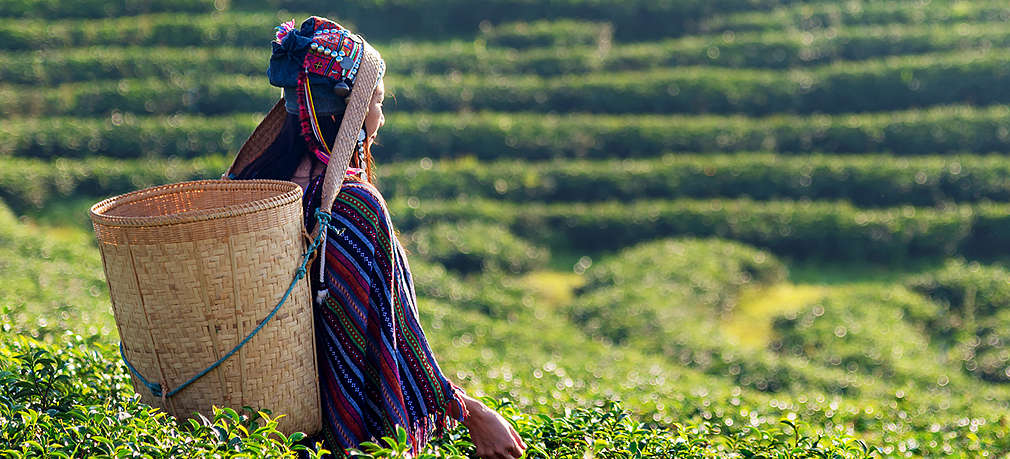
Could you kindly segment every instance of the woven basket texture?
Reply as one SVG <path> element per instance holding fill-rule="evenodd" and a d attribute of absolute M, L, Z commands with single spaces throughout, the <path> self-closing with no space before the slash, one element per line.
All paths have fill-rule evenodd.
<path fill-rule="evenodd" d="M 91 214 L 110 290 L 115 318 L 127 360 L 149 381 L 160 383 L 166 392 L 177 387 L 229 352 L 261 322 L 277 304 L 295 276 L 304 249 L 301 190 L 295 183 L 269 180 L 206 180 L 155 187 L 111 198 L 92 206 Z M 312 307 L 307 281 L 299 281 L 281 309 L 246 345 L 215 369 L 170 398 L 155 397 L 133 374 L 135 388 L 144 401 L 181 419 L 192 417 L 198 412 L 210 417 L 212 406 L 271 410 L 274 416 L 282 414 L 280 431 L 314 433 L 321 428 Z"/>

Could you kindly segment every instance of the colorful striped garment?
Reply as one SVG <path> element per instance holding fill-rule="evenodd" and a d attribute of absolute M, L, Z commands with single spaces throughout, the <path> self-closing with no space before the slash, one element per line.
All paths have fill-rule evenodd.
<path fill-rule="evenodd" d="M 456 412 L 466 416 L 461 396 L 464 392 L 444 377 L 429 347 L 419 322 L 414 288 L 406 255 L 394 232 L 386 204 L 376 188 L 368 183 L 352 179 L 350 173 L 332 207 L 332 225 L 326 244 L 325 283 L 328 295 L 323 304 L 315 305 L 317 351 L 325 435 L 330 449 L 358 447 L 362 441 L 374 441 L 384 436 L 395 436 L 395 425 L 404 426 L 415 454 L 436 434 L 440 434 L 452 420 L 447 411 L 451 404 L 456 404 Z M 305 197 L 306 225 L 314 226 L 313 212 L 318 205 L 322 176 L 308 184 Z"/>

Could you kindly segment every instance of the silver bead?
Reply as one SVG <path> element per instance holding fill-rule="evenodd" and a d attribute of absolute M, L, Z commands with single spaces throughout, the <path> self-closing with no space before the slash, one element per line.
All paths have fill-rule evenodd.
<path fill-rule="evenodd" d="M 318 43 L 314 42 L 312 42 L 310 46 L 312 50 L 316 50 L 319 46 Z"/>

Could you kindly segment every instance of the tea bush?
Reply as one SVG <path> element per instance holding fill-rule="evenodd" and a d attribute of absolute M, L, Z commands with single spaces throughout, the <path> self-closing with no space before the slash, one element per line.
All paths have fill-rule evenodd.
<path fill-rule="evenodd" d="M 614 55 L 625 55 L 626 60 L 613 56 L 622 63 L 637 63 L 638 57 L 650 54 L 667 65 L 702 65 L 726 67 L 783 69 L 843 61 L 846 67 L 857 67 L 858 61 L 889 56 L 912 55 L 958 50 L 972 51 L 993 47 L 1002 48 L 1010 37 L 998 18 L 993 18 L 993 22 L 958 23 L 956 28 L 943 24 L 842 25 L 823 30 L 819 29 L 808 31 L 791 29 L 750 31 L 737 29 L 728 29 L 719 34 L 684 37 L 667 43 L 666 53 L 651 49 L 657 42 L 649 42 L 614 48 Z M 863 8 L 873 8 L 887 3 L 868 3 Z M 761 19 L 770 17 L 762 14 Z"/>
<path fill-rule="evenodd" d="M 894 57 L 879 61 L 845 62 L 805 71 L 788 72 L 710 67 L 669 67 L 647 71 L 613 71 L 546 78 L 531 76 L 503 75 L 461 77 L 456 76 L 389 79 L 397 95 L 397 109 L 417 111 L 516 111 L 614 113 L 737 113 L 757 116 L 790 113 L 839 113 L 892 110 L 964 102 L 983 104 L 1005 103 L 1010 101 L 1006 75 L 1010 69 L 1010 52 L 961 52 L 951 54 Z"/>
<path fill-rule="evenodd" d="M 934 317 L 936 306 L 921 297 L 899 289 L 884 291 L 878 288 L 860 288 L 829 296 L 818 302 L 788 316 L 775 319 L 774 328 L 778 338 L 771 346 L 780 352 L 822 365 L 842 368 L 851 373 L 869 374 L 899 385 L 911 379 L 921 384 L 933 383 L 943 372 L 936 358 L 939 352 L 930 347 L 930 341 L 922 334 L 921 321 L 917 324 L 908 318 Z"/>
<path fill-rule="evenodd" d="M 563 160 L 543 162 L 516 160 L 481 162 L 466 158 L 443 161 L 420 160 L 377 164 L 378 185 L 387 198 L 423 197 L 427 199 L 486 198 L 528 202 L 590 202 L 668 198 L 748 198 L 758 200 L 842 200 L 864 208 L 899 206 L 935 207 L 958 203 L 1010 201 L 1010 184 L 1004 178 L 1010 174 L 1010 159 L 1000 155 L 965 155 L 909 157 L 897 160 L 886 155 L 845 156 L 821 155 L 794 156 L 755 152 L 751 153 L 692 155 L 666 155 L 653 159 L 629 160 Z M 0 198 L 17 211 L 44 207 L 56 201 L 77 196 L 103 198 L 141 188 L 187 180 L 218 178 L 228 167 L 232 158 L 221 155 L 207 155 L 189 160 L 167 159 L 120 160 L 98 157 L 50 161 L 21 158 L 0 158 Z M 997 218 L 1004 209 L 997 205 L 991 214 Z M 991 206 L 979 203 L 976 213 Z"/>
<path fill-rule="evenodd" d="M 956 30 L 943 25 L 845 27 L 809 36 L 805 33 L 779 31 L 698 36 L 636 43 L 613 43 L 608 47 L 579 45 L 564 48 L 536 47 L 518 50 L 459 40 L 436 42 L 401 41 L 376 44 L 384 55 L 391 75 L 448 74 L 533 74 L 551 76 L 594 72 L 614 68 L 624 72 L 671 66 L 713 66 L 767 68 L 801 67 L 841 60 L 860 60 L 904 54 L 921 54 L 960 50 L 976 53 L 978 49 L 999 48 L 1010 40 L 1010 34 L 998 23 L 960 24 Z M 109 26 L 77 21 L 51 24 L 48 41 L 63 40 L 76 47 L 53 52 L 13 52 L 0 54 L 0 80 L 9 83 L 49 85 L 81 81 L 228 74 L 255 76 L 266 86 L 262 73 L 270 51 L 262 45 L 276 19 L 271 15 L 231 12 L 214 17 L 219 19 L 182 20 L 176 15 L 151 16 L 142 21 L 131 20 Z M 0 25 L 0 34 L 9 49 L 22 41 L 28 46 L 42 46 L 33 31 L 38 24 L 18 21 Z M 208 27 L 198 33 L 159 35 L 150 30 L 163 27 L 159 21 L 179 22 L 178 27 Z M 77 48 L 101 37 L 101 42 L 123 42 L 132 46 Z M 231 21 L 249 30 L 231 31 L 221 36 L 218 22 Z M 203 46 L 207 34 L 214 34 L 216 47 Z M 554 40 L 564 40 L 569 35 L 561 28 Z M 853 71 L 859 63 L 847 62 L 843 67 Z M 188 47 L 180 47 L 183 39 L 193 41 Z"/>
<path fill-rule="evenodd" d="M 448 268 L 461 273 L 469 273 L 487 271 L 502 271 L 518 274 L 543 266 L 549 256 L 548 252 L 545 248 L 535 246 L 517 237 L 500 225 L 477 222 L 457 222 L 431 225 L 420 228 L 406 237 L 404 242 L 409 250 L 417 255 L 439 263 Z"/>
<path fill-rule="evenodd" d="M 96 46 L 108 46 L 112 44 L 126 44 L 145 47 L 160 46 L 205 46 L 209 43 L 225 44 L 236 46 L 262 47 L 272 40 L 272 28 L 280 22 L 274 13 L 246 13 L 218 12 L 212 15 L 194 15 L 187 11 L 140 16 L 128 16 L 99 20 L 68 20 L 56 21 L 41 14 L 38 19 L 5 22 L 0 27 L 1 49 L 15 51 Z M 214 10 L 213 1 L 191 0 L 194 4 Z"/>
<path fill-rule="evenodd" d="M 786 272 L 784 265 L 771 255 L 737 243 L 688 239 L 684 240 L 662 240 L 643 244 L 621 251 L 619 255 L 587 270 L 585 286 L 579 291 L 583 295 L 618 286 L 633 285 L 634 289 L 648 291 L 648 296 L 670 299 L 653 304 L 628 301 L 636 306 L 612 304 L 590 300 L 575 305 L 572 313 L 573 321 L 594 334 L 602 334 L 618 344 L 635 335 L 642 342 L 658 338 L 654 331 L 678 323 L 690 322 L 697 316 L 723 316 L 731 313 L 740 288 L 753 284 L 770 284 L 784 280 Z"/>
<path fill-rule="evenodd" d="M 379 0 L 370 0 L 342 6 L 333 12 L 353 18 L 358 30 L 370 31 L 370 36 L 389 37 L 440 35 L 473 35 L 484 21 L 506 22 L 534 20 L 549 17 L 559 17 L 592 21 L 609 21 L 613 23 L 616 36 L 620 38 L 637 39 L 652 38 L 684 33 L 694 28 L 701 19 L 718 12 L 757 10 L 767 10 L 779 5 L 792 3 L 796 0 L 713 0 L 706 2 L 656 2 L 637 0 L 621 2 L 609 1 L 600 2 L 575 0 L 532 2 L 520 0 L 498 0 L 483 2 L 478 9 L 471 3 L 460 0 L 450 1 L 414 0 L 407 2 L 386 2 Z M 318 10 L 318 4 L 307 0 L 271 0 L 263 3 L 246 0 L 231 0 L 234 9 L 280 9 L 298 11 Z"/>
<path fill-rule="evenodd" d="M 70 198 L 93 198 L 95 203 L 102 199 L 148 187 L 190 180 L 217 179 L 227 170 L 233 158 L 220 155 L 209 155 L 187 160 L 119 160 L 97 157 L 78 160 L 59 159 L 52 161 L 40 161 L 18 158 L 0 159 L 0 199 L 17 212 L 50 206 L 56 202 Z M 86 217 L 83 212 L 78 217 Z"/>
<path fill-rule="evenodd" d="M 108 292 L 100 256 L 93 244 L 90 232 L 68 230 L 61 232 L 44 231 L 35 226 L 24 224 L 0 201 L 0 286 L 0 336 L 7 334 L 18 334 L 51 341 L 71 329 L 80 334 L 106 336 L 115 332 L 115 328 L 108 306 Z M 83 213 L 78 217 L 86 221 L 87 215 Z"/>
<path fill-rule="evenodd" d="M 381 155 L 389 160 L 472 156 L 484 160 L 520 155 L 531 160 L 558 158 L 651 158 L 670 151 L 693 152 L 761 151 L 796 153 L 815 151 L 827 153 L 892 153 L 898 155 L 944 154 L 969 151 L 982 152 L 1010 151 L 1010 139 L 1002 125 L 1009 108 L 1001 105 L 986 108 L 955 106 L 918 110 L 852 115 L 776 116 L 756 119 L 738 116 L 584 115 L 538 115 L 523 113 L 390 113 L 383 130 Z M 190 157 L 237 149 L 263 116 L 249 113 L 210 117 L 181 115 L 150 117 L 113 113 L 107 119 L 85 118 L 8 119 L 0 130 L 0 156 L 28 156 L 39 158 L 101 156 L 124 158 L 151 157 Z"/>
<path fill-rule="evenodd" d="M 509 201 L 582 202 L 689 197 L 693 198 L 746 197 L 758 200 L 790 199 L 845 200 L 864 207 L 912 205 L 930 206 L 988 200 L 999 202 L 1010 200 L 1010 186 L 1004 178 L 1010 174 L 1010 160 L 1000 155 L 923 156 L 898 159 L 885 155 L 847 156 L 820 155 L 790 156 L 756 152 L 725 155 L 695 155 L 673 154 L 652 159 L 630 160 L 562 160 L 547 162 L 516 160 L 480 162 L 467 159 L 440 161 L 422 160 L 379 165 L 382 192 L 397 197 L 417 196 L 432 199 L 452 199 L 460 196 L 504 199 Z"/>
<path fill-rule="evenodd" d="M 173 12 L 208 13 L 216 10 L 215 2 L 210 0 L 116 0 L 112 1 L 102 0 L 75 0 L 71 2 L 58 0 L 1 0 L 0 5 L 0 17 L 79 18 L 101 18 L 159 12 Z"/>
<path fill-rule="evenodd" d="M 466 199 L 443 201 L 413 198 L 391 200 L 391 211 L 401 229 L 409 230 L 434 223 L 479 220 L 504 224 L 515 234 L 545 246 L 595 251 L 614 250 L 648 240 L 674 235 L 687 236 L 714 236 L 737 240 L 770 250 L 777 254 L 816 259 L 897 261 L 917 257 L 932 257 L 955 253 L 959 248 L 972 244 L 974 216 L 970 207 L 960 207 L 944 210 L 921 208 L 858 209 L 844 203 L 734 200 L 696 201 L 690 200 L 544 204 L 540 203 L 517 204 L 504 201 Z"/>
<path fill-rule="evenodd" d="M 571 47 L 583 45 L 599 48 L 609 46 L 613 40 L 613 27 L 607 22 L 580 21 L 567 19 L 560 20 L 539 20 L 528 22 L 516 22 L 494 25 L 482 30 L 480 36 L 489 45 L 519 49 L 537 47 Z"/>
<path fill-rule="evenodd" d="M 298 432 L 287 436 L 276 430 L 277 422 L 267 414 L 262 417 L 257 413 L 240 414 L 229 408 L 215 411 L 213 419 L 203 418 L 182 423 L 160 411 L 139 403 L 139 398 L 133 394 L 129 376 L 119 359 L 113 359 L 111 349 L 71 336 L 68 343 L 61 345 L 46 345 L 29 339 L 0 334 L 0 446 L 0 456 L 9 457 L 160 456 L 185 457 L 246 457 L 250 455 L 297 458 L 297 451 L 309 449 L 295 443 L 305 437 Z"/>
<path fill-rule="evenodd" d="M 673 68 L 643 71 L 579 74 L 549 78 L 530 75 L 501 75 L 465 77 L 425 75 L 418 77 L 388 76 L 389 85 L 395 96 L 397 111 L 542 111 L 599 113 L 735 113 L 761 116 L 776 113 L 837 113 L 892 110 L 962 102 L 989 104 L 1010 102 L 1008 79 L 1010 53 L 959 53 L 951 55 L 927 55 L 833 65 L 808 71 L 727 70 L 714 67 Z M 0 116 L 104 115 L 113 111 L 159 114 L 190 113 L 209 115 L 258 111 L 278 100 L 277 91 L 260 76 L 223 75 L 212 77 L 110 81 L 63 86 L 54 91 L 36 91 L 19 86 L 0 87 Z"/>
<path fill-rule="evenodd" d="M 1007 347 L 1010 343 L 1010 336 L 1007 332 L 1010 318 L 1010 272 L 1000 265 L 982 265 L 977 262 L 958 261 L 949 262 L 940 269 L 911 277 L 905 282 L 910 288 L 927 296 L 939 305 L 939 313 L 928 324 L 929 333 L 937 340 L 951 347 L 951 359 L 961 362 L 964 372 L 992 382 L 1005 383 L 1010 381 L 1010 352 Z"/>
<path fill-rule="evenodd" d="M 763 30 L 783 30 L 796 29 L 809 31 L 842 26 L 860 25 L 951 24 L 979 22 L 1003 22 L 1010 16 L 1010 7 L 997 0 L 973 0 L 969 2 L 950 2 L 908 3 L 886 2 L 830 3 L 796 4 L 766 12 L 743 12 L 709 18 L 699 28 L 709 32 Z"/>
<path fill-rule="evenodd" d="M 180 423 L 163 412 L 138 403 L 129 388 L 129 379 L 120 362 L 107 358 L 111 351 L 73 336 L 70 343 L 61 346 L 47 345 L 27 339 L 1 338 L 0 347 L 0 441 L 4 446 L 0 453 L 6 457 L 154 456 L 189 457 L 318 457 L 327 451 L 300 444 L 306 437 L 301 433 L 286 435 L 276 430 L 276 419 L 265 413 L 239 413 L 229 408 L 215 410 L 214 417 Z M 668 430 L 644 425 L 618 403 L 606 402 L 593 409 L 574 409 L 564 418 L 523 415 L 511 401 L 485 398 L 485 402 L 509 419 L 530 447 L 526 458 L 557 458 L 588 455 L 592 457 L 710 457 L 714 454 L 752 453 L 818 455 L 831 454 L 835 457 L 869 457 L 867 447 L 847 436 L 836 434 L 826 441 L 800 434 L 807 427 L 787 420 L 781 425 L 736 434 L 708 423 L 672 425 Z M 463 457 L 474 452 L 466 432 L 458 428 L 427 446 L 416 458 Z M 404 458 L 408 449 L 405 432 L 401 427 L 396 438 L 383 439 L 381 444 L 369 443 L 350 453 L 353 458 Z"/>
<path fill-rule="evenodd" d="M 269 57 L 269 51 L 260 48 L 200 47 L 177 48 L 173 47 L 93 47 L 89 48 L 68 48 L 56 53 L 23 52 L 17 53 L 0 53 L 0 80 L 6 83 L 15 83 L 27 85 L 55 85 L 68 83 L 137 78 L 154 78 L 169 80 L 183 76 L 209 75 L 219 72 L 230 74 L 259 75 L 263 70 L 263 64 Z M 268 84 L 264 77 L 261 82 Z"/>

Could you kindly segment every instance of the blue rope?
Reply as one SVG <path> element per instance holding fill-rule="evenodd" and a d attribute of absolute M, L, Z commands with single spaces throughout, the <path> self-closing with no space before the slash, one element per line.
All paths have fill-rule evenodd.
<path fill-rule="evenodd" d="M 291 283 L 279 302 L 267 316 L 235 347 L 214 363 L 177 387 L 167 392 L 164 396 L 171 397 L 214 369 L 238 351 L 265 326 L 287 300 L 299 280 L 305 277 L 307 265 L 312 254 L 319 248 L 326 233 L 333 226 L 329 224 L 331 216 L 327 213 L 317 209 L 315 215 L 320 225 L 320 230 L 308 248 L 298 269 Z M 163 389 L 160 384 L 151 382 L 144 378 L 136 368 L 126 358 L 122 342 L 120 342 L 119 347 L 122 358 L 128 369 L 151 391 L 152 395 L 159 398 L 163 396 Z"/>

